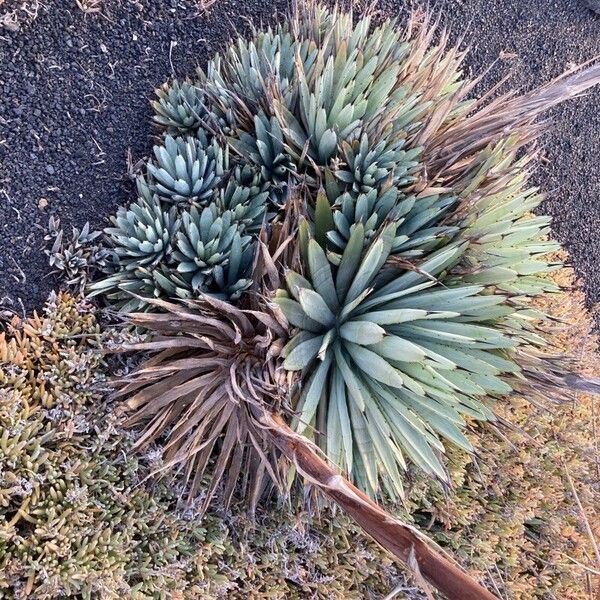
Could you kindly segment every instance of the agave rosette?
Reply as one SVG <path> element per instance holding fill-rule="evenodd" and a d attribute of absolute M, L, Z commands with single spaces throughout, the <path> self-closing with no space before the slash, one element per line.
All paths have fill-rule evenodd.
<path fill-rule="evenodd" d="M 194 131 L 201 127 L 208 115 L 204 101 L 201 85 L 197 82 L 190 80 L 174 81 L 166 83 L 154 91 L 158 98 L 151 103 L 155 113 L 154 122 L 169 133 L 182 133 Z"/>
<path fill-rule="evenodd" d="M 280 309 L 292 328 L 283 356 L 269 355 L 287 378 L 278 380 L 282 397 L 291 398 L 295 430 L 319 443 L 329 459 L 370 495 L 400 496 L 409 462 L 443 480 L 448 480 L 442 455 L 447 441 L 468 450 L 467 420 L 493 420 L 494 402 L 524 384 L 523 350 L 547 344 L 535 325 L 541 315 L 529 306 L 533 296 L 556 289 L 545 274 L 558 266 L 546 258 L 557 246 L 548 239 L 549 219 L 532 215 L 542 196 L 527 183 L 534 154 L 522 151 L 541 131 L 533 121 L 541 111 L 597 81 L 597 74 L 572 80 L 568 88 L 560 81 L 527 95 L 468 100 L 475 83 L 461 77 L 462 52 L 425 20 L 413 19 L 405 32 L 393 20 L 374 27 L 368 15 L 354 22 L 353 15 L 305 2 L 292 22 L 254 33 L 252 41 L 240 40 L 212 60 L 193 85 L 174 83 L 159 94 L 158 119 L 167 132 L 137 181 L 141 196 L 155 198 L 178 225 L 162 243 L 171 250 L 155 260 L 144 228 L 126 228 L 111 282 L 97 284 L 131 310 L 126 295 L 136 293 L 136 310 L 143 307 L 144 298 L 186 298 L 186 319 L 216 298 L 233 302 L 240 311 L 251 309 L 271 334 L 269 324 Z M 200 359 L 206 349 L 194 343 L 182 353 L 191 360 Z M 156 424 L 173 405 L 157 400 Z M 271 391 L 256 397 L 268 408 L 273 400 Z M 148 249 L 147 264 L 139 264 L 140 249 Z M 190 406 L 199 411 L 200 395 Z M 159 301 L 150 305 L 175 310 Z M 158 315 L 156 330 L 160 333 L 163 321 Z M 143 326 L 153 329 L 152 317 Z"/>
<path fill-rule="evenodd" d="M 501 294 L 482 295 L 483 286 L 457 285 L 448 288 L 434 278 L 459 262 L 467 246 L 458 242 L 429 255 L 416 271 L 406 271 L 385 283 L 390 274 L 384 266 L 390 257 L 396 226 L 390 223 L 364 252 L 364 227 L 359 224 L 354 230 L 337 267 L 331 263 L 322 247 L 313 239 L 307 245 L 305 277 L 292 271 L 287 274 L 287 291 L 280 291 L 275 301 L 293 326 L 300 330 L 286 346 L 284 368 L 302 371 L 304 384 L 298 405 L 297 431 L 315 433 L 330 459 L 351 475 L 362 488 L 375 495 L 382 481 L 388 494 L 401 495 L 406 457 L 426 472 L 447 479 L 439 454 L 444 449 L 439 436 L 469 451 L 472 447 L 463 432 L 465 415 L 484 420 L 493 419 L 493 413 L 483 400 L 510 392 L 511 388 L 500 376 L 519 369 L 503 352 L 517 346 L 517 341 L 503 331 L 489 327 L 489 321 L 507 313 Z"/>
<path fill-rule="evenodd" d="M 154 146 L 155 162 L 148 162 L 147 169 L 149 176 L 148 187 L 162 199 L 168 202 L 178 202 L 183 201 L 205 204 L 211 198 L 213 190 L 218 184 L 223 171 L 223 151 L 216 142 L 209 142 L 205 135 L 178 137 L 167 135 L 163 144 Z"/>
<path fill-rule="evenodd" d="M 178 263 L 177 272 L 186 278 L 190 289 L 194 294 L 210 292 L 212 284 L 216 282 L 218 289 L 227 290 L 228 286 L 238 284 L 241 280 L 240 273 L 248 272 L 248 260 L 253 254 L 248 252 L 251 236 L 243 235 L 232 211 L 221 212 L 215 203 L 199 211 L 194 207 L 183 214 L 181 231 L 177 235 L 177 249 L 173 256 Z M 252 281 L 246 280 L 236 293 L 249 286 Z"/>

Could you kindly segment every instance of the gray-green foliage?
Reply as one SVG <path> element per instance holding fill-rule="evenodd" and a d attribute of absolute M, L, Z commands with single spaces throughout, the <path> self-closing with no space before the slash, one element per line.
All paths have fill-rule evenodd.
<path fill-rule="evenodd" d="M 147 184 L 151 191 L 159 195 L 164 202 L 186 202 L 204 204 L 209 203 L 214 188 L 218 185 L 223 173 L 223 150 L 215 141 L 211 142 L 202 134 L 195 136 L 173 137 L 167 134 L 163 144 L 154 146 L 154 161 L 147 162 L 148 179 Z"/>
<path fill-rule="evenodd" d="M 235 222 L 240 224 L 240 228 L 247 232 L 256 233 L 260 228 L 267 209 L 267 201 L 269 197 L 270 186 L 253 166 L 249 164 L 235 166 L 225 188 L 220 190 L 220 195 L 216 202 L 222 209 L 233 213 L 232 217 Z"/>
<path fill-rule="evenodd" d="M 326 412 L 326 450 L 329 457 L 345 471 L 351 473 L 362 488 L 375 493 L 381 480 L 392 495 L 402 495 L 402 470 L 406 468 L 405 456 L 429 473 L 445 479 L 445 471 L 437 453 L 443 450 L 438 435 L 467 450 L 472 447 L 462 432 L 465 414 L 483 420 L 493 418 L 493 414 L 477 396 L 507 393 L 511 388 L 497 376 L 516 369 L 515 365 L 498 354 L 499 350 L 514 347 L 517 343 L 502 333 L 481 324 L 502 313 L 503 296 L 476 297 L 484 288 L 476 286 L 462 286 L 455 289 L 438 286 L 431 279 L 458 262 L 465 249 L 465 244 L 453 244 L 429 256 L 420 267 L 424 273 L 408 272 L 386 284 L 380 283 L 383 265 L 390 255 L 396 226 L 392 223 L 364 250 L 364 228 L 360 223 L 353 232 L 335 270 L 318 242 L 310 240 L 307 250 L 308 279 L 290 271 L 287 277 L 288 293 L 280 293 L 276 300 L 290 322 L 301 330 L 287 345 L 284 368 L 309 372 L 299 405 L 298 430 L 303 432 L 313 423 L 320 422 L 316 412 Z"/>
<path fill-rule="evenodd" d="M 94 271 L 104 268 L 109 257 L 106 249 L 102 247 L 99 238 L 101 231 L 90 231 L 90 225 L 87 221 L 81 229 L 73 226 L 70 238 L 66 237 L 58 217 L 51 216 L 48 225 L 48 233 L 43 239 L 48 243 L 52 242 L 52 246 L 45 249 L 45 253 L 49 258 L 49 264 L 65 278 L 66 285 L 81 292 L 83 291 Z"/>
<path fill-rule="evenodd" d="M 555 288 L 543 275 L 555 267 L 543 258 L 557 246 L 546 240 L 548 220 L 527 215 L 541 200 L 520 172 L 528 160 L 514 161 L 515 138 L 508 138 L 469 158 L 449 187 L 429 175 L 423 166 L 428 154 L 426 122 L 441 118 L 445 126 L 465 117 L 469 104 L 455 100 L 451 110 L 439 108 L 461 84 L 458 71 L 439 66 L 439 97 L 430 96 L 410 48 L 392 22 L 373 30 L 367 17 L 352 27 L 349 16 L 310 7 L 306 21 L 300 20 L 296 86 L 286 82 L 278 94 L 266 87 L 262 101 L 254 89 L 254 103 L 277 117 L 285 146 L 307 181 L 323 186 L 323 192 L 313 191 L 314 205 L 309 204 L 308 221 L 301 224 L 299 237 L 302 271 L 287 273 L 287 289 L 275 298 L 289 321 L 298 331 L 286 347 L 284 367 L 301 373 L 296 424 L 298 430 L 316 439 L 332 461 L 372 495 L 382 491 L 399 497 L 408 459 L 428 473 L 446 481 L 443 439 L 467 450 L 471 447 L 464 434 L 465 418 L 493 419 L 493 401 L 513 391 L 511 385 L 519 375 L 518 347 L 544 343 L 531 326 L 531 319 L 542 316 L 529 308 L 527 297 Z M 235 47 L 239 64 L 247 64 L 244 46 Z M 229 72 L 224 58 L 220 71 Z"/>
<path fill-rule="evenodd" d="M 177 235 L 177 249 L 173 257 L 178 262 L 177 270 L 190 291 L 198 289 L 208 289 L 214 285 L 234 298 L 251 283 L 251 279 L 245 279 L 243 274 L 247 273 L 252 259 L 252 252 L 249 252 L 251 237 L 241 234 L 239 224 L 236 220 L 236 214 L 230 210 L 220 212 L 216 203 L 199 210 L 195 206 L 183 214 L 181 231 Z"/>
<path fill-rule="evenodd" d="M 166 83 L 156 90 L 157 99 L 151 103 L 155 112 L 154 119 L 155 123 L 164 128 L 170 133 L 176 133 L 180 131 L 187 132 L 201 127 L 207 115 L 201 88 L 198 82 L 187 80 L 179 81 L 175 79 L 171 83 Z"/>
<path fill-rule="evenodd" d="M 126 270 L 131 270 L 141 267 L 153 267 L 169 257 L 172 252 L 172 239 L 179 229 L 180 223 L 175 207 L 171 207 L 168 211 L 164 209 L 158 196 L 143 189 L 137 201 L 132 203 L 126 208 L 120 207 L 115 217 L 112 217 L 113 227 L 108 228 L 104 231 L 113 240 L 115 247 L 115 253 Z"/>
<path fill-rule="evenodd" d="M 260 175 L 263 181 L 272 187 L 271 195 L 273 200 L 281 202 L 286 189 L 286 185 L 297 168 L 285 148 L 282 129 L 275 117 L 267 118 L 263 112 L 254 117 L 254 129 L 253 133 L 240 132 L 239 139 L 230 136 L 229 142 L 234 149 L 242 155 L 248 158 L 251 163 L 260 169 Z"/>
<path fill-rule="evenodd" d="M 154 160 L 148 161 L 145 172 L 139 175 L 136 183 L 138 199 L 127 206 L 119 209 L 111 227 L 104 229 L 113 257 L 105 269 L 106 277 L 90 286 L 92 295 L 104 294 L 118 305 L 123 313 L 147 307 L 146 299 L 165 297 L 193 298 L 204 292 L 235 299 L 251 284 L 250 272 L 254 257 L 256 238 L 265 217 L 270 193 L 270 184 L 263 179 L 255 166 L 232 159 L 216 140 L 200 131 L 196 135 L 166 136 L 163 143 L 154 147 Z"/>
<path fill-rule="evenodd" d="M 542 315 L 530 308 L 531 297 L 555 289 L 544 274 L 556 267 L 544 257 L 557 246 L 547 240 L 548 219 L 529 215 L 542 198 L 527 182 L 530 156 L 518 154 L 532 133 L 524 126 L 513 134 L 496 130 L 487 112 L 477 113 L 466 98 L 473 86 L 461 77 L 461 54 L 432 44 L 433 36 L 424 25 L 405 35 L 393 20 L 374 27 L 368 15 L 354 23 L 351 15 L 308 2 L 294 22 L 254 34 L 252 41 L 238 41 L 212 60 L 196 82 L 205 110 L 205 127 L 165 137 L 140 179 L 141 188 L 157 194 L 164 207 L 174 205 L 182 225 L 171 238 L 172 254 L 152 267 L 139 267 L 135 281 L 120 256 L 110 285 L 122 296 L 133 291 L 140 295 L 188 297 L 207 292 L 243 301 L 243 292 L 249 284 L 257 231 L 264 222 L 267 240 L 270 226 L 295 209 L 301 218 L 292 224 L 300 259 L 275 299 L 296 331 L 286 349 L 284 367 L 299 373 L 298 393 L 294 388 L 299 430 L 315 438 L 333 461 L 370 493 L 400 494 L 407 459 L 444 480 L 443 439 L 468 450 L 465 418 L 493 419 L 493 402 L 509 393 L 518 382 L 523 347 L 544 344 L 533 322 Z M 182 95 L 174 85 L 172 98 Z M 122 297 L 125 310 L 133 304 Z"/>
<path fill-rule="evenodd" d="M 288 272 L 286 291 L 279 291 L 276 300 L 290 323 L 299 330 L 284 350 L 286 370 L 302 372 L 302 391 L 298 405 L 297 430 L 312 435 L 313 428 L 324 435 L 318 437 L 329 458 L 372 495 L 382 486 L 389 495 L 402 496 L 407 458 L 428 473 L 447 480 L 442 458 L 444 439 L 468 451 L 472 447 L 464 434 L 466 416 L 481 420 L 494 419 L 493 400 L 512 392 L 509 375 L 520 372 L 514 353 L 520 345 L 544 342 L 527 325 L 532 313 L 525 304 L 510 298 L 510 293 L 520 294 L 535 289 L 552 289 L 552 284 L 538 275 L 552 267 L 536 259 L 537 253 L 552 250 L 555 246 L 543 240 L 544 219 L 526 219 L 514 224 L 514 206 L 527 207 L 527 196 L 517 195 L 513 204 L 500 199 L 494 209 L 488 208 L 451 242 L 426 255 L 414 268 L 406 269 L 400 254 L 395 253 L 403 220 L 389 223 L 367 244 L 365 226 L 359 221 L 352 229 L 341 255 L 326 250 L 334 220 L 318 200 L 313 234 L 306 232 L 301 249 L 305 273 Z M 490 212 L 495 213 L 494 236 L 485 225 Z M 470 264 L 477 268 L 464 271 L 460 265 Z M 471 234 L 479 243 L 469 243 Z"/>

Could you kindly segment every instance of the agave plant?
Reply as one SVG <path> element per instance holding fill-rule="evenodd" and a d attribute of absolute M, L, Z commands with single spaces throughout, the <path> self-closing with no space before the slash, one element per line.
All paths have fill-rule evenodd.
<path fill-rule="evenodd" d="M 176 297 L 178 289 L 176 283 L 172 281 L 170 270 L 161 264 L 151 269 L 143 267 L 132 269 L 119 269 L 114 265 L 113 272 L 88 286 L 88 293 L 90 297 L 102 295 L 113 304 L 121 312 L 126 314 L 134 311 L 148 310 L 150 306 L 148 301 L 155 298 L 168 297 Z"/>
<path fill-rule="evenodd" d="M 282 129 L 275 117 L 268 118 L 262 113 L 254 118 L 254 125 L 252 133 L 241 131 L 238 138 L 230 137 L 229 142 L 233 149 L 259 168 L 262 180 L 271 184 L 271 199 L 279 204 L 283 192 L 296 169 L 295 164 L 285 149 Z"/>
<path fill-rule="evenodd" d="M 180 81 L 176 79 L 169 83 L 165 83 L 154 91 L 158 99 L 151 103 L 155 113 L 153 121 L 170 133 L 190 133 L 202 126 L 207 114 L 200 85 L 190 80 Z"/>
<path fill-rule="evenodd" d="M 244 275 L 249 275 L 249 268 L 253 253 L 250 243 L 251 237 L 240 234 L 240 228 L 236 222 L 232 211 L 220 212 L 215 203 L 199 211 L 194 206 L 190 211 L 183 214 L 181 231 L 177 235 L 177 250 L 174 256 L 178 262 L 177 271 L 185 275 L 192 291 L 208 291 L 213 284 L 222 290 L 231 285 L 238 285 L 243 279 L 243 284 L 237 289 L 236 293 L 249 286 L 250 281 Z"/>
<path fill-rule="evenodd" d="M 328 243 L 338 252 L 345 248 L 356 225 L 360 223 L 364 228 L 364 242 L 369 243 L 388 218 L 398 225 L 392 247 L 392 253 L 396 255 L 411 256 L 419 256 L 436 248 L 440 241 L 451 239 L 457 231 L 456 227 L 439 224 L 441 218 L 455 202 L 456 198 L 451 195 L 425 192 L 417 196 L 413 194 L 406 196 L 400 193 L 397 187 L 391 187 L 380 193 L 372 189 L 367 193 L 361 193 L 354 197 L 348 191 L 335 198 L 331 207 L 322 201 L 323 196 L 318 197 L 317 204 L 325 214 L 322 216 L 334 227 L 326 232 Z"/>
<path fill-rule="evenodd" d="M 139 197 L 126 208 L 121 206 L 115 216 L 111 217 L 113 226 L 105 229 L 110 260 L 105 270 L 108 274 L 106 277 L 89 285 L 88 290 L 91 296 L 105 294 L 124 311 L 139 310 L 145 306 L 144 297 L 158 297 L 163 294 L 174 294 L 174 286 L 169 284 L 168 278 L 161 274 L 161 269 L 165 269 L 165 265 L 171 264 L 175 238 L 180 226 L 180 220 L 174 206 L 164 207 L 157 195 L 152 193 L 147 186 L 138 185 Z"/>
<path fill-rule="evenodd" d="M 290 270 L 287 276 L 288 293 L 280 290 L 276 301 L 291 324 L 300 330 L 286 346 L 284 368 L 302 372 L 305 383 L 297 410 L 299 414 L 297 431 L 302 434 L 310 425 L 323 435 L 322 445 L 329 458 L 373 496 L 378 491 L 380 479 L 389 495 L 401 496 L 406 457 L 430 474 L 447 479 L 439 454 L 443 449 L 439 436 L 469 451 L 472 447 L 463 433 L 464 415 L 483 420 L 493 419 L 493 414 L 483 400 L 511 392 L 510 386 L 499 376 L 519 370 L 516 364 L 501 353 L 519 344 L 508 333 L 489 327 L 489 322 L 514 310 L 503 305 L 506 297 L 498 294 L 481 295 L 484 286 L 466 285 L 444 286 L 433 278 L 458 263 L 467 246 L 457 242 L 429 255 L 416 271 L 408 271 L 384 284 L 388 274 L 384 265 L 390 257 L 396 226 L 392 222 L 363 252 L 364 229 L 361 223 L 354 229 L 337 268 L 333 266 L 315 239 L 308 243 L 306 278 Z M 387 269 L 396 270 L 392 263 Z"/>
<path fill-rule="evenodd" d="M 205 295 L 202 301 L 193 300 L 178 304 L 162 301 L 155 301 L 167 314 L 161 315 L 142 313 L 130 315 L 132 323 L 157 330 L 157 322 L 161 322 L 161 339 L 130 345 L 129 350 L 160 350 L 163 359 L 121 380 L 116 397 L 128 396 L 128 407 L 133 411 L 129 424 L 145 423 L 147 428 L 136 444 L 143 449 L 169 431 L 169 441 L 165 447 L 163 456 L 164 468 L 185 464 L 185 480 L 190 481 L 189 494 L 193 497 L 203 490 L 205 494 L 203 509 L 207 508 L 215 490 L 225 480 L 224 499 L 226 506 L 230 502 L 239 480 L 243 480 L 253 508 L 260 497 L 265 478 L 269 478 L 284 490 L 284 476 L 276 454 L 269 452 L 268 435 L 255 418 L 257 399 L 269 395 L 275 404 L 280 402 L 279 393 L 282 375 L 277 369 L 276 360 L 278 340 L 285 336 L 285 322 L 266 308 L 261 317 Z M 178 405 L 177 410 L 165 415 L 161 406 Z M 202 354 L 202 358 L 189 360 L 190 353 L 196 355 Z M 165 370 L 173 375 L 165 380 Z"/>
<path fill-rule="evenodd" d="M 148 309 L 155 305 L 152 300 L 165 297 L 187 299 L 210 293 L 216 297 L 235 299 L 252 284 L 251 269 L 254 260 L 255 246 L 250 243 L 251 237 L 241 234 L 239 225 L 235 222 L 231 211 L 219 212 L 217 205 L 213 204 L 199 211 L 194 207 L 182 213 L 181 221 L 168 221 L 176 225 L 170 230 L 162 228 L 162 238 L 153 229 L 150 242 L 145 231 L 132 222 L 133 210 L 121 211 L 121 228 L 107 228 L 114 238 L 113 261 L 113 272 L 103 279 L 92 284 L 88 287 L 91 296 L 104 294 L 125 313 Z M 139 227 L 130 238 L 123 231 L 131 227 Z M 157 219 L 155 225 L 165 226 Z M 166 218 L 169 213 L 160 213 Z"/>
<path fill-rule="evenodd" d="M 151 162 L 147 164 L 148 177 L 147 186 L 164 200 L 170 202 L 178 202 L 182 201 L 204 203 L 211 197 L 214 189 L 217 185 L 223 172 L 223 153 L 220 147 L 214 142 L 209 143 L 205 135 L 201 134 L 197 137 L 192 136 L 180 137 L 165 136 L 164 144 L 154 146 L 155 163 Z"/>
<path fill-rule="evenodd" d="M 105 232 L 111 239 L 117 260 L 124 266 L 125 270 L 129 270 L 141 267 L 153 267 L 170 256 L 173 250 L 171 243 L 173 238 L 180 226 L 180 221 L 173 206 L 168 211 L 164 210 L 157 195 L 147 194 L 141 196 L 126 209 L 122 207 L 118 210 L 116 216 L 111 218 L 114 227 L 107 228 Z M 142 194 L 147 190 L 141 190 Z"/>
<path fill-rule="evenodd" d="M 135 315 L 132 321 L 158 334 L 144 349 L 158 353 L 125 381 L 119 395 L 137 392 L 129 405 L 131 422 L 148 424 L 141 445 L 164 434 L 172 464 L 183 464 L 196 492 L 210 468 L 209 497 L 223 492 L 229 501 L 235 483 L 257 460 L 280 486 L 287 467 L 280 453 L 307 479 L 349 512 L 383 545 L 452 598 L 492 598 L 490 594 L 435 551 L 414 531 L 383 512 L 371 499 L 400 498 L 409 463 L 447 482 L 443 456 L 446 442 L 470 450 L 466 422 L 494 420 L 494 404 L 517 388 L 533 397 L 561 379 L 555 362 L 543 357 L 547 339 L 536 324 L 544 316 L 530 307 L 531 298 L 555 288 L 545 274 L 558 266 L 547 258 L 557 245 L 548 240 L 548 219 L 530 215 L 542 198 L 527 182 L 534 155 L 523 150 L 541 131 L 533 120 L 544 110 L 600 81 L 600 65 L 558 80 L 526 95 L 467 101 L 475 83 L 461 78 L 462 51 L 448 47 L 448 35 L 413 17 L 405 32 L 392 20 L 373 27 L 369 14 L 355 22 L 352 15 L 307 1 L 292 21 L 237 43 L 211 61 L 198 80 L 207 118 L 194 137 L 165 137 L 139 184 L 166 206 L 174 204 L 181 221 L 170 261 L 132 270 L 153 297 L 188 298 L 182 305 L 150 300 L 151 305 L 170 314 Z M 537 368 L 535 383 L 528 386 L 533 357 Z M 243 458 L 245 446 L 254 458 Z"/>
<path fill-rule="evenodd" d="M 243 124 L 247 126 L 252 123 L 265 99 L 265 90 L 270 85 L 274 85 L 285 97 L 294 92 L 293 79 L 295 68 L 295 55 L 298 45 L 288 27 L 279 27 L 275 30 L 256 31 L 253 41 L 238 39 L 237 43 L 230 46 L 223 56 L 218 54 L 209 63 L 205 74 L 201 72 L 200 78 L 210 100 L 211 110 L 219 123 L 224 124 L 226 129 L 232 130 Z M 268 109 L 265 114 L 271 114 Z"/>
<path fill-rule="evenodd" d="M 225 189 L 220 189 L 220 195 L 217 201 L 224 210 L 230 210 L 233 214 L 233 219 L 243 231 L 255 233 L 261 228 L 267 208 L 267 201 L 269 197 L 269 185 L 250 164 L 238 165 L 231 170 L 229 180 Z"/>
<path fill-rule="evenodd" d="M 167 134 L 163 144 L 154 147 L 155 162 L 149 161 L 144 172 L 136 180 L 138 200 L 125 207 L 121 207 L 112 219 L 114 226 L 104 229 L 113 259 L 105 269 L 106 277 L 88 287 L 92 295 L 104 294 L 125 312 L 149 309 L 152 304 L 146 300 L 161 298 L 192 298 L 207 293 L 236 300 L 251 284 L 251 269 L 254 258 L 255 242 L 266 215 L 270 183 L 263 180 L 253 165 L 234 160 L 211 138 L 200 130 L 196 136 L 173 137 Z"/>

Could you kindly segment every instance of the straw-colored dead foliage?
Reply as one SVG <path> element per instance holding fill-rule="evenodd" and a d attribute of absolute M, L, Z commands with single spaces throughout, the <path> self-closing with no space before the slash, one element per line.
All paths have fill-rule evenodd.
<path fill-rule="evenodd" d="M 22 27 L 32 23 L 37 17 L 39 13 L 44 7 L 43 3 L 38 0 L 0 0 L 0 29 L 4 28 L 10 31 L 17 31 Z"/>
<path fill-rule="evenodd" d="M 275 311 L 242 310 L 222 301 L 207 296 L 201 301 L 189 301 L 179 304 L 156 300 L 155 305 L 165 313 L 139 313 L 130 315 L 131 323 L 141 327 L 151 326 L 157 334 L 151 341 L 128 345 L 126 349 L 158 352 L 132 376 L 119 380 L 115 398 L 128 397 L 127 408 L 133 412 L 125 425 L 147 424 L 135 446 L 142 449 L 162 439 L 167 431 L 163 469 L 178 466 L 184 470 L 184 481 L 190 483 L 189 494 L 192 498 L 201 492 L 205 497 L 203 508 L 207 507 L 218 485 L 225 483 L 224 502 L 228 506 L 238 481 L 242 479 L 242 490 L 253 510 L 264 487 L 265 474 L 283 490 L 284 478 L 266 433 L 256 419 L 267 396 L 274 409 L 284 401 L 279 391 L 285 383 L 285 374 L 277 372 L 275 360 L 281 348 L 280 340 L 287 333 L 287 323 Z M 209 487 L 202 485 L 208 467 L 211 471 Z"/>

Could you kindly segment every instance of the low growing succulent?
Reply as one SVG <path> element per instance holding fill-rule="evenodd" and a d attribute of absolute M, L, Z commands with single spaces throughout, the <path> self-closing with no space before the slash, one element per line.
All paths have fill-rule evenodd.
<path fill-rule="evenodd" d="M 73 226 L 70 240 L 65 238 L 65 234 L 58 217 L 51 216 L 48 225 L 48 233 L 44 239 L 47 243 L 53 242 L 51 248 L 44 250 L 49 259 L 49 264 L 64 277 L 67 286 L 82 293 L 95 271 L 106 267 L 109 253 L 100 243 L 101 231 L 90 231 L 89 221 L 80 229 Z"/>
<path fill-rule="evenodd" d="M 78 406 L 88 404 L 95 396 L 87 383 L 96 376 L 94 372 L 101 365 L 101 356 L 93 347 L 98 345 L 99 325 L 87 302 L 64 292 L 51 295 L 42 314 L 35 313 L 24 323 L 16 316 L 7 324 L 6 331 L 0 332 L 0 386 L 23 395 L 29 404 L 35 404 L 47 409 L 69 405 Z"/>
<path fill-rule="evenodd" d="M 169 133 L 191 133 L 201 127 L 208 114 L 204 102 L 200 84 L 191 80 L 174 80 L 170 83 L 165 83 L 154 91 L 158 99 L 151 102 L 155 113 L 153 121 Z"/>
<path fill-rule="evenodd" d="M 177 500 L 168 486 L 160 485 L 151 490 L 139 485 L 147 467 L 130 453 L 131 442 L 102 405 L 102 389 L 106 387 L 107 376 L 99 341 L 102 334 L 90 304 L 66 293 L 51 296 L 43 313 L 22 321 L 15 317 L 0 337 L 0 537 L 0 596 L 13 598 L 116 597 L 144 597 L 167 598 L 185 589 L 202 598 L 202 575 L 217 574 L 216 561 L 209 558 L 201 564 L 196 561 L 196 543 L 205 543 L 207 549 L 217 555 L 221 533 L 215 521 L 201 526 L 171 514 Z M 198 584 L 190 584 L 187 578 L 194 576 Z"/>

